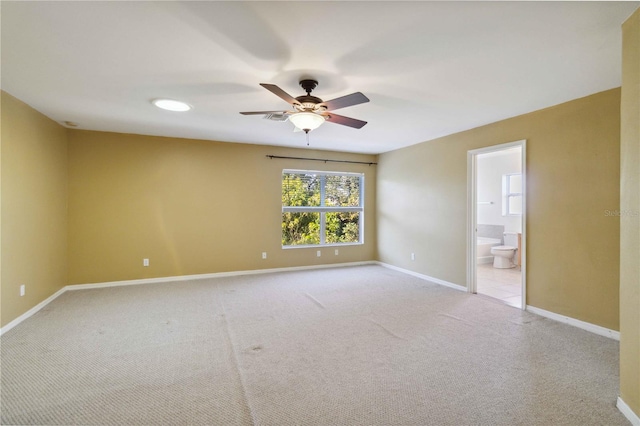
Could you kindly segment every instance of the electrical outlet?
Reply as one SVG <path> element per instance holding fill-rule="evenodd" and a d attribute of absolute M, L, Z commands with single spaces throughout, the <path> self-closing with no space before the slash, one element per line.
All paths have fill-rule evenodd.
<path fill-rule="evenodd" d="M 321 257 L 321 252 L 319 249 L 317 252 L 317 257 Z"/>
<path fill-rule="evenodd" d="M 262 252 L 262 259 L 267 259 L 267 252 Z"/>
<path fill-rule="evenodd" d="M 339 250 L 337 249 L 335 249 L 335 254 L 336 256 L 339 255 Z"/>
<path fill-rule="evenodd" d="M 145 259 L 147 258 L 143 259 L 143 265 L 144 267 L 148 267 L 149 265 L 149 259 Z"/>
<path fill-rule="evenodd" d="M 414 261 L 415 261 L 415 253 L 411 253 L 411 260 Z"/>
<path fill-rule="evenodd" d="M 20 285 L 20 296 L 24 296 L 25 295 L 26 287 L 24 284 L 22 285 Z"/>

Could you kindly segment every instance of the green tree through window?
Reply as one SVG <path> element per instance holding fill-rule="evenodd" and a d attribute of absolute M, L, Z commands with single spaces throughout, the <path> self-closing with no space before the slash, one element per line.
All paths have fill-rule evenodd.
<path fill-rule="evenodd" d="M 358 243 L 362 242 L 363 197 L 364 179 L 363 174 L 307 171 L 284 170 L 282 180 L 282 246 L 289 246 Z"/>

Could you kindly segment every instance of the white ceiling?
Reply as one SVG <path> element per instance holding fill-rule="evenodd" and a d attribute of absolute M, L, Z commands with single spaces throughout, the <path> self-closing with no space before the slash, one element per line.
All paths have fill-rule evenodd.
<path fill-rule="evenodd" d="M 369 122 L 359 130 L 327 122 L 310 134 L 311 148 L 368 153 L 381 153 L 511 117 L 619 86 L 621 82 L 621 25 L 640 2 L 179 2 L 1 2 L 1 88 L 58 122 L 73 121 L 84 129 L 261 144 L 306 147 L 305 133 L 293 133 L 293 124 L 263 120 L 261 116 L 241 116 L 239 111 L 288 109 L 288 104 L 258 85 L 273 82 L 295 97 L 304 94 L 297 82 L 303 77 L 312 77 L 320 82 L 313 94 L 326 100 L 360 91 L 372 100 L 368 103 L 336 111 L 340 114 Z M 161 97 L 178 99 L 195 106 L 189 113 L 172 113 L 156 109 L 149 101 Z"/>

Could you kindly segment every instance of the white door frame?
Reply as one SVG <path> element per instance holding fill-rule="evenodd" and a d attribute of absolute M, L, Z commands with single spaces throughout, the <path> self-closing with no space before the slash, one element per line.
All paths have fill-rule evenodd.
<path fill-rule="evenodd" d="M 526 310 L 526 201 L 527 197 L 526 172 L 526 140 L 511 142 L 467 151 L 467 175 L 468 179 L 467 188 L 468 199 L 467 218 L 467 291 L 471 293 L 477 293 L 477 245 L 476 241 L 477 223 L 477 155 L 482 154 L 499 151 L 510 148 L 521 147 L 522 179 L 522 189 L 523 193 L 522 202 L 522 226 L 521 249 L 522 293 L 521 309 Z"/>

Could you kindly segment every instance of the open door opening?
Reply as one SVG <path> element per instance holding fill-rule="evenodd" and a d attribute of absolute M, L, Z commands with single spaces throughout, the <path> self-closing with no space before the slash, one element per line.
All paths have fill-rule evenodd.
<path fill-rule="evenodd" d="M 469 292 L 479 294 L 499 300 L 509 305 L 522 309 L 526 307 L 526 140 L 468 151 L 468 253 L 467 257 L 468 273 L 467 287 Z"/>

